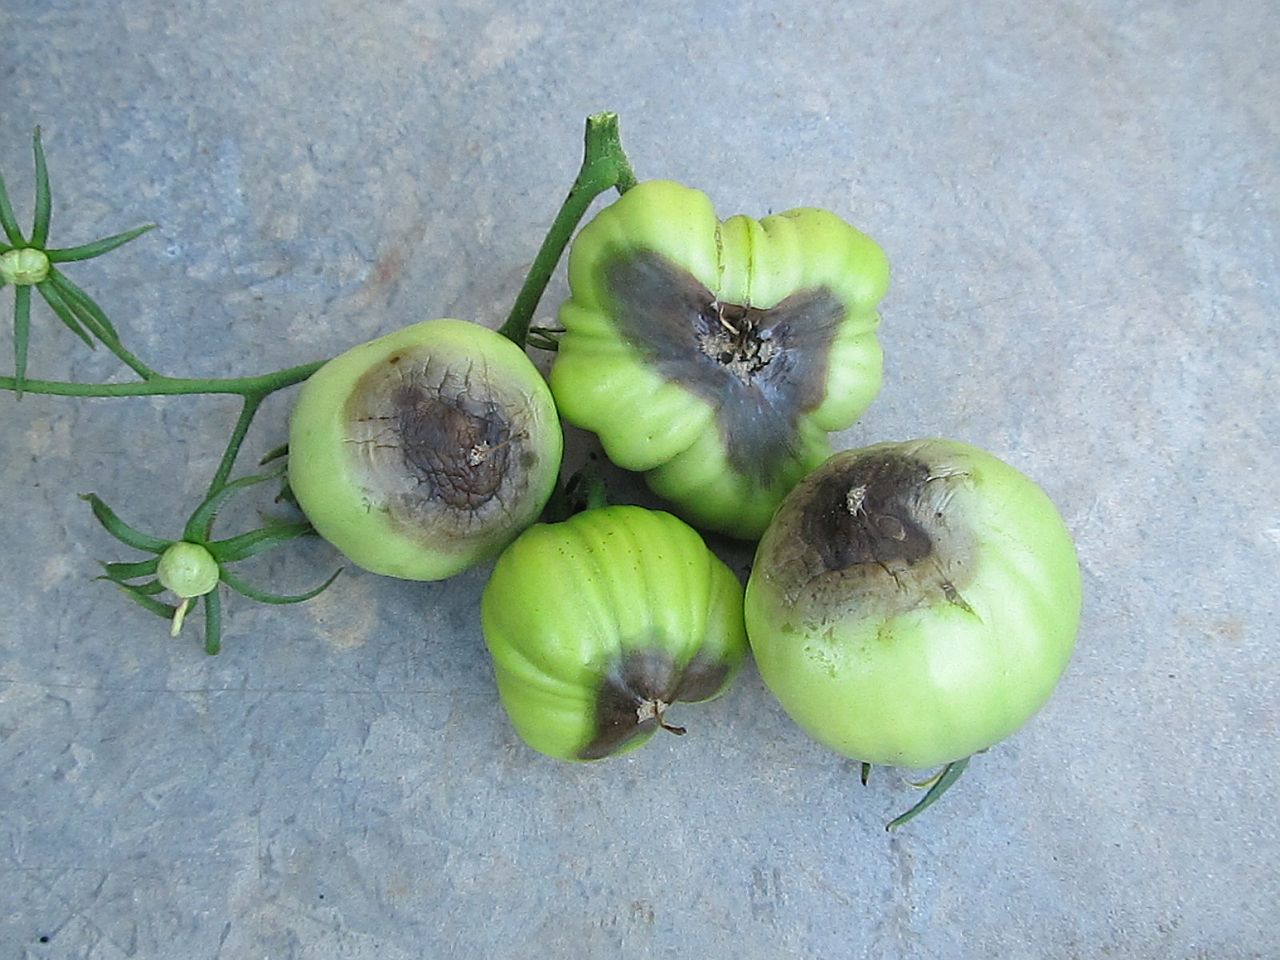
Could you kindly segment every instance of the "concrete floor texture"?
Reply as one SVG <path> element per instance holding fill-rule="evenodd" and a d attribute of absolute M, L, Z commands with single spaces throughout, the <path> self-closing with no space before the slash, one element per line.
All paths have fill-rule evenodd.
<path fill-rule="evenodd" d="M 159 228 L 113 254 L 65 269 L 106 308 L 132 352 L 172 375 L 234 377 L 321 359 L 414 321 L 447 315 L 499 326 L 578 166 L 584 116 L 614 109 L 636 172 L 703 188 L 723 215 L 824 206 L 876 237 L 893 265 L 883 314 L 884 390 L 836 446 L 945 435 L 989 449 L 1038 481 L 1058 505 L 1079 548 L 1085 602 L 1076 653 L 1049 704 L 1017 734 L 979 757 L 943 801 L 893 834 L 883 824 L 919 797 L 913 770 L 878 769 L 863 787 L 856 764 L 814 743 L 788 719 L 749 664 L 723 699 L 671 711 L 690 732 L 596 764 L 557 763 L 524 746 L 500 707 L 478 617 L 487 567 L 425 585 L 348 570 L 318 599 L 290 608 L 227 600 L 222 654 L 205 656 L 198 617 L 180 636 L 96 577 L 99 562 L 139 556 L 104 533 L 77 494 L 94 490 L 135 526 L 174 537 L 213 474 L 237 412 L 228 398 L 81 399 L 0 393 L 0 957 L 25 958 L 760 958 L 1279 958 L 1277 624 L 1280 620 L 1278 217 L 1280 210 L 1280 23 L 1271 0 L 1160 2 L 581 2 L 93 2 L 0 2 L 0 164 L 21 221 L 32 215 L 31 130 L 41 127 L 55 196 L 51 245 L 65 247 L 149 221 Z M 36 299 L 29 376 L 93 382 L 131 377 L 106 350 L 87 351 Z M 316 583 L 342 562 L 329 545 L 313 538 L 245 563 L 257 581 L 291 593 Z M 284 440 L 293 391 L 269 399 L 246 441 L 240 472 Z M 248 530 L 271 499 L 253 492 L 229 505 L 219 530 Z M 0 374 L 12 373 L 12 286 L 0 291 Z M 536 315 L 549 322 L 567 291 L 562 266 Z M 741 573 L 751 548 L 714 542 Z M 571 456 L 594 450 L 591 438 L 570 430 Z"/>

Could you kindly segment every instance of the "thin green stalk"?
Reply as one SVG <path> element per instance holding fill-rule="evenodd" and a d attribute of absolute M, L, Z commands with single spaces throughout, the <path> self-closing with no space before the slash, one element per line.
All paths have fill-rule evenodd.
<path fill-rule="evenodd" d="M 226 485 L 243 442 L 254 417 L 266 395 L 265 393 L 252 393 L 244 396 L 243 405 L 218 467 L 207 489 L 206 497 L 212 496 Z M 205 539 L 209 536 L 214 517 L 210 516 L 203 526 L 201 533 Z"/>
<path fill-rule="evenodd" d="M 224 503 L 237 492 L 251 486 L 282 477 L 283 469 L 258 474 L 243 476 L 232 482 L 212 482 L 208 494 L 192 513 L 184 529 L 183 540 L 207 545 L 209 534 Z"/>
<path fill-rule="evenodd" d="M 113 353 L 130 366 L 144 380 L 156 375 L 156 371 L 140 364 L 135 357 L 126 351 L 115 328 L 99 306 L 80 288 L 57 270 L 50 270 L 43 283 L 37 284 L 37 288 L 47 297 L 47 288 L 52 287 L 58 293 L 66 308 L 77 317 L 81 325 L 91 329 Z M 50 301 L 50 307 L 57 309 Z"/>
<path fill-rule="evenodd" d="M 214 558 L 221 564 L 237 562 L 270 550 L 299 537 L 308 535 L 314 532 L 309 522 L 303 521 L 294 523 L 278 523 L 221 540 L 206 543 L 206 547 Z"/>
<path fill-rule="evenodd" d="M 15 355 L 14 362 L 14 391 L 19 400 L 27 388 L 26 372 L 28 355 L 30 324 L 30 286 L 17 286 L 15 292 L 15 308 L 13 334 Z"/>
<path fill-rule="evenodd" d="M 39 292 L 53 312 L 92 349 L 96 349 L 95 337 L 104 342 L 110 335 L 97 323 L 96 318 L 75 312 L 66 301 L 60 289 L 47 279 L 35 285 L 35 289 Z"/>
<path fill-rule="evenodd" d="M 524 349 L 533 314 L 557 265 L 576 228 L 596 197 L 614 187 L 621 193 L 635 185 L 636 179 L 621 145 L 617 114 L 601 113 L 588 117 L 586 122 L 584 156 L 579 173 L 542 243 L 508 317 L 499 332 Z"/>
<path fill-rule="evenodd" d="M 220 570 L 220 579 L 232 589 L 251 600 L 272 605 L 288 605 L 304 602 L 317 596 L 332 584 L 343 569 L 339 568 L 321 584 L 316 587 L 299 594 L 277 594 L 258 589 L 225 569 Z"/>
<path fill-rule="evenodd" d="M 22 388 L 28 393 L 64 396 L 101 398 L 206 394 L 238 395 L 242 396 L 265 395 L 304 381 L 328 361 L 321 360 L 257 376 L 220 379 L 185 378 L 162 376 L 139 382 L 115 383 L 84 383 L 65 381 L 26 379 Z M 0 389 L 16 390 L 15 377 L 0 376 Z"/>
<path fill-rule="evenodd" d="M 108 505 L 95 493 L 82 494 L 80 498 L 89 503 L 96 519 L 114 537 L 127 545 L 139 550 L 160 555 L 170 546 L 171 541 L 149 535 L 134 528 L 120 519 Z"/>
<path fill-rule="evenodd" d="M 121 347 L 118 332 L 105 313 L 92 298 L 60 271 L 51 268 L 48 276 L 44 282 L 55 287 L 70 307 L 79 314 L 87 314 L 92 322 L 85 325 L 98 327 L 104 334 L 103 341 L 109 345 L 113 342 Z M 145 377 L 155 375 L 154 371 L 144 368 L 145 372 L 139 371 Z M 132 362 L 117 351 L 117 355 L 133 366 Z"/>
<path fill-rule="evenodd" d="M 45 249 L 45 252 L 51 263 L 61 263 L 79 261 L 95 258 L 111 251 L 154 228 L 156 224 L 146 224 L 90 243 L 68 248 Z"/>
<path fill-rule="evenodd" d="M 215 655 L 220 652 L 221 646 L 222 607 L 219 590 L 216 586 L 212 591 L 204 595 L 203 599 L 205 608 L 205 652 L 209 655 Z"/>
<path fill-rule="evenodd" d="M 153 557 L 142 561 L 106 563 L 103 564 L 107 579 L 119 582 L 140 577 L 155 575 L 160 558 Z"/>
<path fill-rule="evenodd" d="M 924 782 L 929 788 L 923 798 L 907 811 L 886 824 L 885 831 L 891 831 L 908 822 L 938 800 L 956 782 L 966 769 L 972 757 L 967 757 L 946 764 L 936 777 Z"/>

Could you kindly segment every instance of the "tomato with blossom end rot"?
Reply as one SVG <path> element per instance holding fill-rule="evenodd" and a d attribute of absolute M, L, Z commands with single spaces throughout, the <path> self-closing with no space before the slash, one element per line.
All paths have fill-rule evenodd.
<path fill-rule="evenodd" d="M 609 458 L 623 468 L 644 473 L 651 488 L 696 526 L 743 538 L 758 538 L 783 495 L 831 453 L 827 433 L 850 426 L 880 390 L 882 361 L 876 309 L 888 286 L 888 263 L 877 243 L 830 212 L 804 207 L 757 220 L 741 215 L 720 222 L 707 195 L 668 181 L 644 181 L 598 214 L 576 237 L 569 258 L 570 297 L 558 314 L 564 330 L 549 381 L 564 419 L 597 434 Z"/>
<path fill-rule="evenodd" d="M 507 338 L 476 323 L 437 318 L 357 346 L 327 363 L 304 383 L 292 415 L 289 444 L 289 484 L 301 508 L 318 533 L 367 571 L 413 580 L 440 580 L 492 558 L 539 515 L 556 484 L 563 446 L 561 426 L 546 382 L 524 352 Z"/>
<path fill-rule="evenodd" d="M 1081 578 L 1072 540 L 1055 506 L 1034 482 L 991 454 L 954 440 L 931 439 L 879 445 L 836 454 L 792 491 L 761 540 L 746 591 L 746 622 L 753 654 L 766 684 L 802 729 L 839 753 L 869 763 L 922 768 L 958 761 L 1005 738 L 1020 727 L 1048 700 L 1074 648 L 1081 607 Z"/>
<path fill-rule="evenodd" d="M 740 582 L 691 527 L 670 514 L 632 506 L 611 506 L 585 510 L 560 523 L 533 525 L 500 555 L 481 599 L 483 634 L 492 656 L 501 701 L 518 733 L 533 749 L 563 760 L 591 760 L 626 752 L 644 743 L 659 729 L 684 732 L 667 721 L 667 712 L 676 701 L 699 702 L 717 697 L 732 681 L 747 654 Z"/>

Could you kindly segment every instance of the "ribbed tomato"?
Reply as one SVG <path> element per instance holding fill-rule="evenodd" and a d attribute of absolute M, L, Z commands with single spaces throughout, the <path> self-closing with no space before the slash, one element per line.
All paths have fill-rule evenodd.
<path fill-rule="evenodd" d="M 888 286 L 888 264 L 873 240 L 828 211 L 801 208 L 758 220 L 739 215 L 721 223 L 706 195 L 671 182 L 647 181 L 635 186 L 583 228 L 572 247 L 569 265 L 570 298 L 559 311 L 564 332 L 550 378 L 558 407 L 566 420 L 596 433 L 610 459 L 621 467 L 645 473 L 649 485 L 695 525 L 745 538 L 759 537 L 783 495 L 831 453 L 827 433 L 850 426 L 879 391 L 882 361 L 876 309 Z"/>
<path fill-rule="evenodd" d="M 484 592 L 481 607 L 484 636 L 492 656 L 501 700 L 518 733 L 531 747 L 553 757 L 572 760 L 596 759 L 636 748 L 660 728 L 683 732 L 667 722 L 666 712 L 676 701 L 707 701 L 727 688 L 741 665 L 747 649 L 742 610 L 742 586 L 730 570 L 706 546 L 697 532 L 672 515 L 628 505 L 589 509 L 561 523 L 533 525 L 502 553 Z"/>

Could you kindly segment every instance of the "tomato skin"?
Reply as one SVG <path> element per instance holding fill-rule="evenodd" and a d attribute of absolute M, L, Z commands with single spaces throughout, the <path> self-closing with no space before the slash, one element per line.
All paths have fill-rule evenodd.
<path fill-rule="evenodd" d="M 743 538 L 757 538 L 789 488 L 831 454 L 827 433 L 852 425 L 880 389 L 882 361 L 876 309 L 888 286 L 888 263 L 873 240 L 827 211 L 803 208 L 756 220 L 738 215 L 721 223 L 707 195 L 668 181 L 643 181 L 586 225 L 574 241 L 569 262 L 570 298 L 559 311 L 563 334 L 549 381 L 564 419 L 597 434 L 611 461 L 626 469 L 644 473 L 649 486 L 696 526 Z M 754 335 L 736 340 L 728 331 L 749 327 Z"/>
<path fill-rule="evenodd" d="M 1081 608 L 1081 578 L 1071 538 L 1054 504 L 1030 479 L 988 453 L 959 442 L 937 439 L 877 445 L 836 455 L 792 491 L 762 539 L 746 591 L 745 614 L 752 650 L 764 681 L 790 715 L 808 734 L 841 754 L 869 763 L 923 768 L 959 760 L 1000 741 L 1022 726 L 1047 700 L 1065 668 L 1074 646 Z M 896 502 L 911 504 L 911 515 L 933 539 L 933 552 L 914 564 L 885 555 L 885 562 L 843 563 L 858 552 L 857 534 L 833 537 L 826 556 L 842 558 L 829 564 L 814 547 L 819 532 L 844 522 L 832 491 L 849 490 L 847 505 L 899 539 L 908 541 L 892 507 L 866 502 L 866 464 L 898 457 L 924 466 L 925 481 Z M 868 557 L 889 540 L 864 540 Z M 837 508 L 824 512 L 818 505 L 825 495 Z"/>
<path fill-rule="evenodd" d="M 563 443 L 559 418 L 545 380 L 524 352 L 500 334 L 474 323 L 447 318 L 422 322 L 357 346 L 328 362 L 303 384 L 290 421 L 289 482 L 301 508 L 318 533 L 369 572 L 413 580 L 439 580 L 491 559 L 539 515 L 557 481 Z M 477 464 L 499 452 L 490 475 L 478 478 L 500 487 L 474 496 L 469 486 L 477 482 L 465 447 L 482 429 L 501 430 L 501 439 L 475 448 Z M 436 491 L 410 468 L 410 457 L 381 454 L 375 470 L 373 449 L 408 445 L 413 440 L 416 459 L 436 471 L 430 476 L 462 486 Z M 395 410 L 393 386 L 369 387 L 372 382 L 396 384 L 398 379 L 428 385 Z M 401 414 L 414 416 L 412 438 L 377 423 L 393 424 Z M 446 396 L 452 420 L 430 414 L 440 396 Z"/>
<path fill-rule="evenodd" d="M 747 646 L 742 616 L 742 586 L 732 572 L 706 547 L 698 533 L 671 514 L 630 506 L 612 506 L 586 510 L 561 523 L 533 525 L 503 552 L 484 591 L 481 606 L 484 637 L 491 654 L 501 700 L 515 728 L 529 746 L 549 756 L 567 760 L 595 759 L 637 748 L 659 728 L 655 720 L 639 723 L 633 712 L 657 700 L 698 702 L 716 697 L 729 686 L 745 658 Z M 621 726 L 612 732 L 602 728 L 601 699 L 622 678 L 641 693 L 614 718 Z M 651 689 L 639 690 L 646 659 L 660 675 Z M 624 676 L 636 663 L 641 665 L 637 676 Z"/>

